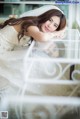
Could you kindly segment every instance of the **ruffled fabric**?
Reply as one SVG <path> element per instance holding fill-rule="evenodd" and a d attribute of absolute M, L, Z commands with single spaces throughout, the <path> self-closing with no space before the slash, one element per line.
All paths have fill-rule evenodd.
<path fill-rule="evenodd" d="M 7 26 L 0 30 L 0 52 L 7 51 L 15 50 L 13 49 L 17 46 L 23 46 L 27 44 L 29 43 L 27 42 L 31 39 L 29 38 L 31 37 L 25 36 L 19 41 L 21 42 L 18 42 L 18 37 L 17 39 L 18 32 L 13 28 L 15 27 L 11 26 L 7 25 Z"/>

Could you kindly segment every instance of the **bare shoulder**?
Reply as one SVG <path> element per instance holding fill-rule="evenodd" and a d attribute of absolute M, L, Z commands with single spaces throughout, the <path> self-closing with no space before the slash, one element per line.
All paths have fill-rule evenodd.
<path fill-rule="evenodd" d="M 37 26 L 29 26 L 27 30 L 27 35 L 34 38 L 34 39 L 39 41 L 43 41 L 44 37 L 43 39 L 44 33 L 42 31 L 41 32 Z"/>
<path fill-rule="evenodd" d="M 39 32 L 40 31 L 38 27 L 36 26 L 29 26 L 27 30 L 28 32 L 33 31 Z"/>
<path fill-rule="evenodd" d="M 17 32 L 19 32 L 21 28 L 21 25 L 15 25 L 13 26 Z"/>

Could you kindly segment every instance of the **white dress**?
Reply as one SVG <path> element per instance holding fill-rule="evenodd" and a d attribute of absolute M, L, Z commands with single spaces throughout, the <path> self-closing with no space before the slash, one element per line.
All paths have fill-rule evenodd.
<path fill-rule="evenodd" d="M 8 25 L 2 29 L 0 29 L 0 52 L 3 51 L 8 51 L 12 50 L 17 46 L 22 46 L 26 44 L 27 44 L 30 39 L 30 37 L 26 36 L 23 37 L 20 41 L 19 43 L 18 41 L 18 37 L 17 39 L 18 32 L 13 28 L 15 27 L 11 26 Z"/>
<path fill-rule="evenodd" d="M 0 29 L 0 98 L 8 94 L 12 94 L 18 91 L 13 91 L 15 90 L 14 86 L 20 87 L 18 86 L 20 86 L 24 83 L 23 78 L 23 73 L 22 75 L 23 69 L 23 59 L 27 50 L 28 47 L 23 48 L 23 46 L 27 44 L 30 39 L 30 37 L 24 36 L 21 40 L 19 44 L 17 37 L 18 33 L 17 32 L 14 28 L 15 27 L 11 26 L 8 25 L 2 29 Z M 19 46 L 19 50 L 14 49 L 18 46 Z M 12 50 L 14 51 L 11 51 Z"/>

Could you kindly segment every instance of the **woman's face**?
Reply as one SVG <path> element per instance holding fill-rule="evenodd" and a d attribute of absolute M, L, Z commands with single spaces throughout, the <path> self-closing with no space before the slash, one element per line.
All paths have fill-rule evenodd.
<path fill-rule="evenodd" d="M 43 32 L 54 32 L 58 27 L 60 23 L 60 18 L 58 16 L 54 16 L 49 19 L 49 20 L 42 24 L 41 29 Z"/>

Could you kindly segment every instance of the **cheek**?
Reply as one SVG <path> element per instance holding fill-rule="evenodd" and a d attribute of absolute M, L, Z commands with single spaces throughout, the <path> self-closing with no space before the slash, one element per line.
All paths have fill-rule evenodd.
<path fill-rule="evenodd" d="M 54 25 L 51 25 L 53 26 L 49 26 L 51 27 L 49 28 L 51 32 L 52 32 L 56 31 L 56 29 Z"/>
<path fill-rule="evenodd" d="M 45 22 L 43 25 L 42 23 L 41 30 L 41 31 L 45 32 L 45 24 L 46 26 Z"/>
<path fill-rule="evenodd" d="M 54 26 L 53 27 L 53 31 L 56 31 L 57 28 Z"/>
<path fill-rule="evenodd" d="M 41 29 L 41 31 L 44 31 L 44 24 L 42 24 Z"/>
<path fill-rule="evenodd" d="M 48 25 L 48 21 L 47 21 L 41 25 L 43 26 L 41 27 L 44 27 Z"/>

